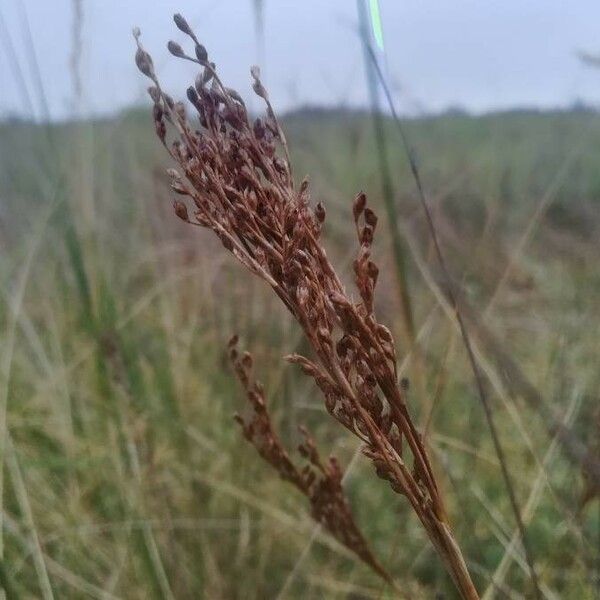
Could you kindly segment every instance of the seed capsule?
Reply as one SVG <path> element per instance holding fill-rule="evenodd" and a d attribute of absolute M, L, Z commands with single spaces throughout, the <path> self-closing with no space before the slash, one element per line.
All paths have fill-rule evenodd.
<path fill-rule="evenodd" d="M 353 205 L 353 215 L 356 222 L 364 210 L 367 202 L 366 196 L 364 192 L 360 192 L 355 198 Z"/>
<path fill-rule="evenodd" d="M 315 210 L 315 215 L 317 219 L 321 224 L 325 221 L 326 213 L 324 206 L 320 202 L 316 205 Z"/>
<path fill-rule="evenodd" d="M 173 203 L 174 212 L 179 218 L 185 222 L 189 222 L 189 217 L 187 207 L 182 201 L 176 200 Z"/>
<path fill-rule="evenodd" d="M 201 44 L 197 44 L 195 47 L 195 53 L 198 60 L 202 63 L 207 63 L 208 59 L 208 56 L 206 48 Z"/>
<path fill-rule="evenodd" d="M 185 57 L 185 54 L 181 46 L 177 43 L 173 41 L 169 41 L 167 45 L 167 47 L 170 53 L 175 56 L 181 58 Z"/>
<path fill-rule="evenodd" d="M 142 73 L 148 77 L 152 78 L 154 74 L 153 65 L 152 59 L 148 53 L 141 48 L 138 48 L 135 57 L 136 64 L 138 68 Z"/>
<path fill-rule="evenodd" d="M 186 20 L 181 14 L 177 13 L 178 14 L 174 14 L 173 19 L 176 25 L 180 30 L 188 35 L 193 36 L 193 33 Z"/>

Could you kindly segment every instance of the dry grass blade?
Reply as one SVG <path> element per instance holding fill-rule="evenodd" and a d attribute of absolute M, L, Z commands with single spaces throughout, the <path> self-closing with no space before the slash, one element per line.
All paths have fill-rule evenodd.
<path fill-rule="evenodd" d="M 83 579 L 46 554 L 43 554 L 42 558 L 47 566 L 48 571 L 56 578 L 62 580 L 75 590 L 91 598 L 95 598 L 99 600 L 120 600 L 118 596 L 114 595 L 105 589 L 102 589 Z M 27 552 L 35 554 L 37 550 L 35 543 L 26 536 L 20 529 L 17 521 L 6 514 L 6 529 L 18 542 L 21 547 Z"/>
<path fill-rule="evenodd" d="M 5 458 L 11 478 L 14 491 L 28 531 L 27 532 L 31 540 L 32 548 L 32 554 L 38 579 L 41 595 L 46 600 L 52 600 L 54 596 L 51 583 L 48 574 L 46 563 L 35 524 L 31 505 L 22 472 L 11 438 L 10 433 L 6 432 L 6 439 Z"/>
<path fill-rule="evenodd" d="M 49 219 L 55 207 L 54 203 L 41 217 L 35 234 L 32 239 L 30 248 L 24 261 L 21 272 L 10 302 L 11 308 L 10 319 L 7 324 L 7 338 L 4 345 L 2 357 L 0 363 L 0 456 L 4 458 L 9 434 L 7 422 L 9 392 L 17 332 L 17 328 L 27 285 L 31 274 L 31 269 L 37 253 Z M 3 524 L 4 512 L 4 461 L 0 459 L 0 560 L 4 559 L 4 528 Z"/>
<path fill-rule="evenodd" d="M 205 49 L 181 15 L 175 15 L 175 23 L 194 43 L 194 56 L 188 55 L 177 42 L 167 44 L 171 54 L 200 66 L 194 85 L 188 88 L 187 97 L 195 110 L 201 128 L 188 118 L 185 104 L 175 101 L 162 90 L 150 56 L 141 45 L 139 29 L 133 32 L 137 42 L 136 63 L 141 72 L 153 82 L 149 92 L 154 104 L 153 113 L 157 136 L 181 170 L 170 169 L 171 187 L 180 198 L 173 203 L 175 212 L 184 222 L 212 230 L 222 243 L 245 267 L 268 284 L 298 322 L 313 353 L 313 358 L 297 355 L 287 357 L 313 379 L 323 393 L 329 414 L 364 443 L 363 453 L 371 460 L 378 476 L 388 482 L 394 491 L 406 497 L 463 598 L 479 598 L 453 534 L 424 442 L 413 421 L 398 380 L 395 342 L 388 328 L 377 320 L 373 303 L 378 270 L 370 255 L 378 220 L 361 192 L 353 202 L 353 213 L 359 248 L 354 264 L 355 283 L 360 297 L 356 301 L 347 294 L 319 239 L 326 214 L 320 202 L 312 207 L 307 179 L 295 189 L 286 141 L 256 67 L 251 70 L 254 91 L 266 103 L 266 116 L 251 122 L 242 97 L 222 82 Z M 291 467 L 278 452 L 277 466 L 283 469 L 289 481 L 302 485 Z M 264 456 L 273 465 L 274 459 L 265 451 Z M 305 450 L 311 456 L 310 443 Z"/>
<path fill-rule="evenodd" d="M 494 596 L 494 587 L 503 583 L 511 563 L 514 549 L 518 541 L 518 531 L 515 531 L 511 537 L 509 544 L 492 577 L 492 581 L 482 596 L 484 600 L 491 600 Z M 544 470 L 540 469 L 538 475 L 533 484 L 523 512 L 523 517 L 526 521 L 530 521 L 540 499 L 542 491 L 546 482 L 546 476 Z M 581 398 L 574 393 L 572 401 L 567 410 L 564 420 L 566 425 L 572 420 L 576 411 L 578 402 Z M 550 445 L 544 457 L 543 462 L 545 466 L 553 460 L 558 441 L 556 435 Z"/>

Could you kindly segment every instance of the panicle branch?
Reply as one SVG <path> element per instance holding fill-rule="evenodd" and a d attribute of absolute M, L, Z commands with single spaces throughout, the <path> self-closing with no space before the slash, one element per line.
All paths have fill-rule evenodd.
<path fill-rule="evenodd" d="M 282 479 L 292 484 L 309 500 L 312 518 L 319 523 L 337 540 L 353 552 L 364 562 L 389 583 L 393 583 L 391 578 L 372 553 L 354 518 L 342 485 L 344 473 L 337 459 L 332 455 L 326 461 L 322 459 L 313 438 L 305 427 L 300 427 L 304 440 L 297 448 L 307 463 L 301 468 L 293 462 L 274 429 L 272 419 L 267 406 L 262 385 L 254 379 L 252 373 L 253 361 L 251 356 L 247 351 L 240 355 L 237 348 L 237 335 L 229 341 L 229 355 L 237 377 L 244 388 L 250 409 L 250 416 L 244 418 L 236 413 L 235 420 L 240 424 L 244 436 L 256 449 L 260 456 L 276 470 Z"/>

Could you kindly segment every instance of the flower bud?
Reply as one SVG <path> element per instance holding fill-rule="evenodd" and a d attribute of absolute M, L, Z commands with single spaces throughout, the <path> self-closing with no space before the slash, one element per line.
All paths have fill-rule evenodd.
<path fill-rule="evenodd" d="M 315 215 L 319 223 L 323 223 L 325 221 L 326 213 L 325 209 L 321 202 L 320 202 L 316 205 L 315 210 Z"/>
<path fill-rule="evenodd" d="M 138 68 L 142 73 L 148 77 L 152 78 L 154 76 L 153 63 L 151 58 L 149 54 L 141 48 L 138 48 L 135 57 L 136 64 Z"/>
<path fill-rule="evenodd" d="M 192 104 L 196 104 L 198 101 L 198 95 L 195 89 L 196 88 L 189 86 L 186 91 L 187 97 Z"/>
<path fill-rule="evenodd" d="M 170 53 L 175 56 L 181 58 L 185 57 L 185 54 L 181 46 L 176 42 L 172 40 L 168 42 L 167 47 Z"/>
<path fill-rule="evenodd" d="M 195 53 L 197 58 L 199 62 L 204 63 L 202 64 L 207 63 L 208 60 L 208 56 L 206 48 L 201 44 L 196 44 L 195 49 Z"/>
<path fill-rule="evenodd" d="M 173 19 L 176 25 L 180 30 L 188 35 L 193 36 L 193 33 L 186 20 L 181 14 L 177 13 L 178 14 L 174 14 Z"/>

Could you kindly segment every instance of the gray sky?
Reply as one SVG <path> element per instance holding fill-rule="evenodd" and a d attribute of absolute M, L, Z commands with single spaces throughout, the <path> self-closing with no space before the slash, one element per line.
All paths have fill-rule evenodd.
<path fill-rule="evenodd" d="M 475 111 L 526 105 L 548 107 L 568 105 L 577 99 L 600 105 L 600 72 L 582 66 L 574 54 L 578 48 L 600 53 L 600 4 L 599 0 L 380 0 L 387 55 L 388 71 L 400 109 L 413 112 L 417 106 L 431 112 L 457 105 Z M 258 60 L 252 0 L 83 0 L 83 44 L 82 57 L 83 97 L 78 109 L 85 113 L 109 113 L 143 99 L 146 82 L 134 67 L 131 28 L 137 24 L 142 30 L 144 46 L 152 53 L 161 79 L 174 96 L 182 97 L 189 79 L 194 75 L 193 66 L 169 57 L 165 45 L 170 38 L 183 42 L 185 37 L 170 20 L 173 12 L 183 12 L 205 44 L 227 82 L 245 94 L 250 91 L 248 68 Z M 266 61 L 262 68 L 272 97 L 279 110 L 305 103 L 362 105 L 366 103 L 362 56 L 356 32 L 356 0 L 265 0 Z M 62 118 L 72 113 L 75 107 L 70 57 L 73 45 L 73 0 L 2 0 L 0 9 L 39 117 L 42 113 L 23 22 L 23 9 L 27 15 L 51 117 Z M 9 58 L 4 30 L 0 31 L 0 114 L 29 112 L 14 73 L 14 64 Z"/>

